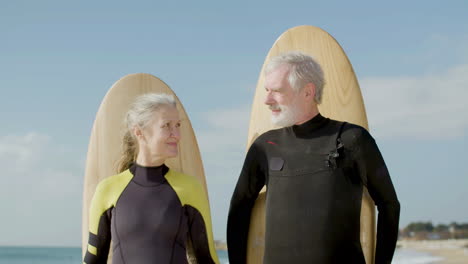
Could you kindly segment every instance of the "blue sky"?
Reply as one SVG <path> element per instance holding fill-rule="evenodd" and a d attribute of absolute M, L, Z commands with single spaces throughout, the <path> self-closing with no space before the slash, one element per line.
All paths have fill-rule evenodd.
<path fill-rule="evenodd" d="M 335 37 L 348 55 L 360 82 L 367 110 L 371 132 L 377 140 L 388 166 L 402 204 L 401 226 L 417 220 L 438 222 L 468 221 L 468 173 L 467 164 L 468 91 L 468 4 L 464 1 L 393 1 L 389 3 L 366 1 L 343 3 L 332 1 L 230 1 L 186 1 L 180 2 L 132 1 L 2 1 L 0 12 L 0 122 L 0 165 L 3 169 L 0 191 L 0 210 L 2 217 L 0 228 L 0 245 L 56 245 L 79 246 L 81 239 L 81 206 L 84 164 L 92 124 L 100 103 L 108 89 L 120 78 L 130 73 L 145 72 L 161 78 L 177 93 L 190 117 L 199 141 L 207 177 L 213 217 L 215 238 L 224 239 L 226 217 L 230 198 L 244 157 L 250 109 L 258 76 L 265 57 L 277 37 L 288 28 L 305 24 L 321 27 Z"/>

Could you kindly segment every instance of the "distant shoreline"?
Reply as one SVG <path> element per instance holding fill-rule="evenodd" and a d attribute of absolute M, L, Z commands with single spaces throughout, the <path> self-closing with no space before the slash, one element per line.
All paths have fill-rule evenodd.
<path fill-rule="evenodd" d="M 47 245 L 0 245 L 1 248 L 46 248 L 54 248 L 73 249 L 80 249 L 81 251 L 81 246 L 67 246 Z M 227 251 L 227 246 L 225 242 L 215 241 L 215 249 L 218 250 L 222 250 Z"/>
<path fill-rule="evenodd" d="M 227 246 L 226 242 L 220 240 L 216 240 L 214 241 L 215 245 L 215 249 L 218 250 L 222 250 L 227 251 Z"/>
<path fill-rule="evenodd" d="M 443 259 L 435 263 L 442 264 L 451 264 L 468 263 L 468 239 L 458 239 L 454 240 L 450 239 L 448 240 L 402 240 L 398 241 L 397 246 L 401 248 L 404 248 L 422 252 L 428 253 L 434 256 L 440 257 Z"/>
<path fill-rule="evenodd" d="M 81 246 L 66 246 L 48 245 L 0 245 L 1 248 L 44 248 L 46 249 L 51 248 L 55 248 L 72 249 L 80 249 L 81 251 Z"/>

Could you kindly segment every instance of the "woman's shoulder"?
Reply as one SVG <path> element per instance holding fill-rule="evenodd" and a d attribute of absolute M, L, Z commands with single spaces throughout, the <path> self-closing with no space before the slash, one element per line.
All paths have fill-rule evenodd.
<path fill-rule="evenodd" d="M 205 203 L 206 197 L 206 192 L 204 187 L 201 181 L 197 177 L 179 172 L 174 170 L 170 169 L 166 175 L 166 179 L 175 191 L 183 204 L 201 204 Z"/>
<path fill-rule="evenodd" d="M 96 193 L 103 193 L 114 192 L 124 188 L 127 186 L 133 176 L 129 170 L 127 170 L 117 174 L 108 177 L 104 179 L 99 182 L 96 188 Z"/>
<path fill-rule="evenodd" d="M 166 178 L 170 178 L 167 180 L 171 180 L 174 183 L 184 186 L 194 188 L 203 188 L 201 182 L 197 177 L 183 173 L 180 172 L 172 169 L 169 169 L 168 174 L 167 172 Z"/>
<path fill-rule="evenodd" d="M 115 205 L 117 201 L 121 194 L 132 178 L 132 175 L 128 170 L 123 172 L 106 178 L 100 181 L 96 187 L 90 208 L 90 211 L 95 213 L 99 216 L 106 210 Z"/>

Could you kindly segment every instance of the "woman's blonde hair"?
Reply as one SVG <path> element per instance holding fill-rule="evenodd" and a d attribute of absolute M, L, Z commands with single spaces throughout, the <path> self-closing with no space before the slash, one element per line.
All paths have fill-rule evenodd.
<path fill-rule="evenodd" d="M 146 127 L 153 118 L 155 114 L 161 106 L 169 106 L 176 107 L 176 101 L 174 96 L 167 94 L 149 93 L 137 97 L 126 114 L 124 122 L 124 131 L 121 144 L 122 154 L 120 159 L 117 164 L 117 169 L 119 173 L 127 170 L 136 159 L 138 152 L 138 144 L 132 130 L 137 126 L 141 129 L 145 129 Z"/>

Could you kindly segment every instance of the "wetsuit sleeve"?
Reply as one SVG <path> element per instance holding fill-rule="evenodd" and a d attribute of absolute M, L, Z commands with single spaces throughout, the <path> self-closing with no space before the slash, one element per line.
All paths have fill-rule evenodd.
<path fill-rule="evenodd" d="M 167 180 L 176 193 L 185 209 L 187 215 L 189 228 L 187 241 L 189 260 L 192 260 L 194 254 L 197 262 L 195 263 L 213 263 L 220 264 L 215 250 L 209 204 L 206 192 L 201 182 L 194 177 L 183 174 L 170 170 L 165 176 Z"/>
<path fill-rule="evenodd" d="M 263 156 L 259 150 L 258 146 L 254 142 L 248 152 L 240 175 L 232 197 L 228 216 L 227 231 L 227 239 L 229 263 L 234 264 L 242 264 L 246 263 L 247 243 L 250 219 L 252 209 L 260 191 L 265 184 L 265 176 L 263 171 L 260 166 Z"/>
<path fill-rule="evenodd" d="M 211 256 L 208 239 L 206 227 L 204 220 L 200 212 L 196 209 L 188 205 L 186 211 L 187 209 L 189 232 L 189 237 L 196 259 L 196 263 L 208 263 L 206 264 L 216 263 Z"/>
<path fill-rule="evenodd" d="M 83 263 L 90 264 L 103 264 L 107 263 L 108 256 L 111 239 L 110 223 L 111 213 L 111 208 L 108 209 L 101 213 L 101 210 L 103 202 L 102 199 L 104 198 L 99 192 L 98 194 L 99 189 L 98 189 L 92 200 L 90 208 L 89 219 L 89 237 L 88 242 L 87 251 L 84 258 Z"/>
<path fill-rule="evenodd" d="M 372 136 L 363 128 L 360 134 L 357 138 L 356 143 L 356 161 L 362 181 L 367 188 L 378 209 L 377 236 L 375 264 L 390 264 L 392 260 L 396 245 L 398 234 L 400 205 L 387 168 L 380 152 Z"/>

